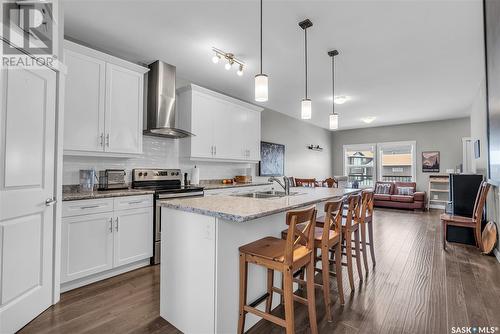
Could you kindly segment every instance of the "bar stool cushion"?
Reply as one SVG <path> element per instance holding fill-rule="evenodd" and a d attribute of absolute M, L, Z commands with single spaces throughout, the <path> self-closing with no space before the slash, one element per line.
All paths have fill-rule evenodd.
<path fill-rule="evenodd" d="M 239 250 L 242 253 L 260 257 L 266 259 L 280 262 L 284 262 L 284 253 L 286 244 L 286 240 L 280 239 L 273 237 L 266 237 L 253 242 L 240 247 Z M 293 257 L 293 261 L 297 261 L 303 257 L 309 255 L 311 251 L 302 245 L 297 245 L 294 251 Z"/>

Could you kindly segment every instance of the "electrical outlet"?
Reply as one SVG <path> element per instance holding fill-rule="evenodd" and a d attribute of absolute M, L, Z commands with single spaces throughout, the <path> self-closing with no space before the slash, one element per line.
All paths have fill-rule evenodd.
<path fill-rule="evenodd" d="M 433 197 L 433 199 L 437 200 L 438 199 L 438 195 L 436 194 L 434 194 Z"/>

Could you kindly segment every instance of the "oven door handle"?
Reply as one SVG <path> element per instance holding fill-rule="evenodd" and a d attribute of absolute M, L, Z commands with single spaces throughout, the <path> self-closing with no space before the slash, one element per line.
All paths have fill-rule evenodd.
<path fill-rule="evenodd" d="M 198 191 L 194 192 L 179 193 L 163 194 L 159 194 L 157 199 L 159 200 L 166 199 L 172 199 L 186 197 L 195 197 L 204 196 L 204 191 Z"/>

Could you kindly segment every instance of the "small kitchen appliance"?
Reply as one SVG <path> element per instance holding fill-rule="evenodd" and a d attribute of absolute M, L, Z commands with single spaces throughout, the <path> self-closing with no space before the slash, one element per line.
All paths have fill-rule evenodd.
<path fill-rule="evenodd" d="M 122 169 L 107 169 L 99 172 L 99 190 L 105 190 L 122 189 L 129 188 L 125 180 L 126 172 Z"/>

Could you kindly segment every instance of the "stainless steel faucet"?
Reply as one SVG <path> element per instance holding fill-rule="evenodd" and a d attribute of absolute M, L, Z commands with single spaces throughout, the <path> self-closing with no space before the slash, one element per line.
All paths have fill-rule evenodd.
<path fill-rule="evenodd" d="M 289 195 L 290 193 L 290 189 L 291 179 L 288 177 L 284 176 L 283 178 L 283 182 L 279 179 L 275 177 L 271 177 L 267 180 L 270 182 L 276 181 L 284 190 L 286 195 Z"/>

